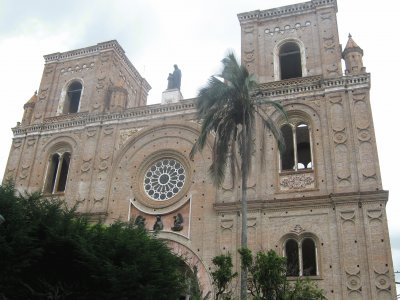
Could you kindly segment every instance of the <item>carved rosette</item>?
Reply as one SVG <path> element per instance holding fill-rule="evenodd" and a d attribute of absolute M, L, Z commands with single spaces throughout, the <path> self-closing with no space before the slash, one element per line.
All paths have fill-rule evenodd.
<path fill-rule="evenodd" d="M 346 268 L 345 273 L 346 271 L 346 283 L 349 299 L 363 299 L 362 290 L 362 282 L 361 277 L 360 270 L 357 266 L 352 268 Z"/>
<path fill-rule="evenodd" d="M 306 173 L 302 174 L 297 174 L 281 175 L 280 180 L 280 189 L 283 191 L 289 191 L 293 190 L 306 189 L 315 188 L 315 182 L 314 173 Z"/>

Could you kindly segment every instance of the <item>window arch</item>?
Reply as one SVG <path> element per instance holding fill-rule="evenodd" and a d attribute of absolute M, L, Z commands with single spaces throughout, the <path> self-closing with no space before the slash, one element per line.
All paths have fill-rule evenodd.
<path fill-rule="evenodd" d="M 281 80 L 293 78 L 302 77 L 301 57 L 300 50 L 299 46 L 293 42 L 287 42 L 280 47 L 279 54 L 280 71 L 281 75 Z"/>
<path fill-rule="evenodd" d="M 312 237 L 308 236 L 304 236 L 301 238 L 296 238 L 292 237 L 288 238 L 284 241 L 284 251 L 283 255 L 287 260 L 287 276 L 315 276 L 319 275 L 318 265 L 317 260 L 317 245 L 315 241 Z"/>
<path fill-rule="evenodd" d="M 62 150 L 51 154 L 49 160 L 47 170 L 46 178 L 44 188 L 44 193 L 52 194 L 64 192 L 66 187 L 71 157 L 71 153 L 66 150 Z"/>
<path fill-rule="evenodd" d="M 77 113 L 79 109 L 82 91 L 83 88 L 81 82 L 77 81 L 73 81 L 68 87 L 66 93 L 64 101 L 62 113 L 66 114 L 73 113 Z"/>
<path fill-rule="evenodd" d="M 303 44 L 300 40 L 294 39 L 285 39 L 280 42 L 275 46 L 274 53 L 274 76 L 276 80 L 282 80 L 301 77 L 307 76 L 305 48 Z"/>
<path fill-rule="evenodd" d="M 301 119 L 293 119 L 289 122 L 281 126 L 281 130 L 285 143 L 286 147 L 285 151 L 280 154 L 280 171 L 287 171 L 292 170 L 296 171 L 306 169 L 313 169 L 313 158 L 311 138 L 311 129 L 308 123 Z"/>

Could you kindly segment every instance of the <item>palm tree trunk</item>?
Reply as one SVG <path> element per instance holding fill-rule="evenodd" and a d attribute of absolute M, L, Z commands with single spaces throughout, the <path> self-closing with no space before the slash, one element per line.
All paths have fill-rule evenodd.
<path fill-rule="evenodd" d="M 243 115 L 243 128 L 242 151 L 243 151 L 241 159 L 242 183 L 242 192 L 241 211 L 242 219 L 241 242 L 241 248 L 246 250 L 247 246 L 247 185 L 249 165 L 249 154 L 246 135 L 247 135 L 247 130 L 245 116 L 245 112 Z M 241 269 L 240 292 L 240 300 L 247 300 L 247 269 L 242 262 Z"/>
<path fill-rule="evenodd" d="M 241 248 L 243 249 L 247 248 L 247 174 L 245 175 L 243 171 L 242 178 L 242 197 L 241 208 L 242 220 L 241 243 Z M 247 269 L 242 263 L 241 270 L 241 280 L 240 284 L 241 290 L 241 295 L 240 299 L 245 300 L 247 297 Z M 242 159 L 242 166 L 243 164 L 244 163 Z"/>

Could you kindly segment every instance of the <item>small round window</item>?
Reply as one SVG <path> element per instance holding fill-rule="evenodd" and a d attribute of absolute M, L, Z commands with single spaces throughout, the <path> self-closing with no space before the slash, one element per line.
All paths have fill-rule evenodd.
<path fill-rule="evenodd" d="M 149 167 L 145 173 L 144 178 L 143 184 L 145 193 L 151 198 L 158 201 L 168 200 L 177 194 L 181 190 L 184 185 L 186 177 L 185 170 L 182 164 L 178 161 L 174 159 L 162 159 L 157 161 Z"/>

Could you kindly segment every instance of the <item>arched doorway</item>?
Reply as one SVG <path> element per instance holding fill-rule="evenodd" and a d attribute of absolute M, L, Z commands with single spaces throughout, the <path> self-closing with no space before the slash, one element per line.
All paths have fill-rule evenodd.
<path fill-rule="evenodd" d="M 209 299 L 213 299 L 214 296 L 210 276 L 206 268 L 203 263 L 197 255 L 187 247 L 175 241 L 162 237 L 162 233 L 159 238 L 163 238 L 173 253 L 183 258 L 186 264 L 182 267 L 182 271 L 187 275 L 188 283 L 188 287 L 187 294 L 182 296 L 179 300 L 187 300 L 191 299 L 191 295 L 201 290 L 203 297 L 209 293 Z"/>

